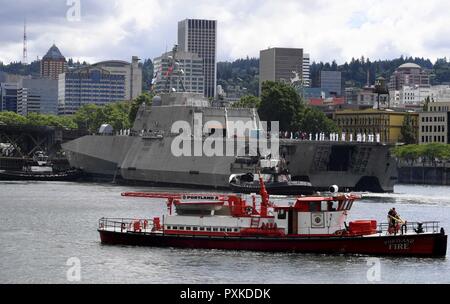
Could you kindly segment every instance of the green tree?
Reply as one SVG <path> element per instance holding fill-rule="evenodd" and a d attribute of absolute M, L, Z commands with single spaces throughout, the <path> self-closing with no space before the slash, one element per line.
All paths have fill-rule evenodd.
<path fill-rule="evenodd" d="M 154 75 L 154 67 L 153 63 L 151 59 L 146 59 L 142 65 L 142 88 L 144 92 L 149 90 L 152 84 L 152 82 Z"/>
<path fill-rule="evenodd" d="M 13 125 L 11 126 L 18 125 L 23 125 L 27 124 L 27 120 L 25 117 L 13 112 L 0 112 L 0 124 L 9 125 Z"/>
<path fill-rule="evenodd" d="M 437 162 L 447 161 L 450 160 L 450 145 L 437 143 L 432 143 L 430 144 L 424 145 L 423 156 L 423 157 L 434 165 L 436 166 Z"/>
<path fill-rule="evenodd" d="M 406 144 L 414 144 L 417 142 L 416 138 L 416 134 L 415 130 L 413 126 L 413 121 L 411 115 L 407 113 L 404 118 L 403 124 L 401 130 L 401 141 Z"/>
<path fill-rule="evenodd" d="M 128 129 L 132 125 L 129 119 L 129 114 L 132 106 L 131 102 L 117 102 L 108 104 L 102 107 L 92 104 L 85 105 L 76 112 L 73 119 L 80 129 L 86 130 L 92 133 L 96 133 L 102 124 L 110 124 L 115 130 Z"/>
<path fill-rule="evenodd" d="M 129 112 L 129 120 L 131 124 L 133 124 L 135 120 L 140 106 L 145 103 L 147 106 L 151 106 L 154 95 L 155 94 L 149 93 L 144 93 L 132 101 L 131 106 Z"/>
<path fill-rule="evenodd" d="M 100 118 L 104 120 L 100 125 L 104 123 L 110 124 L 115 130 L 127 129 L 131 128 L 131 123 L 129 119 L 129 112 L 131 108 L 131 102 L 118 102 L 116 103 L 112 103 L 107 105 L 101 109 L 101 114 L 96 118 L 98 119 Z"/>
<path fill-rule="evenodd" d="M 418 159 L 424 155 L 424 149 L 422 145 L 403 145 L 401 146 L 395 147 L 392 152 L 394 156 L 401 160 L 405 161 L 412 166 Z"/>
<path fill-rule="evenodd" d="M 262 121 L 278 121 L 280 125 L 279 126 L 281 131 L 293 131 L 295 128 L 295 116 L 303 110 L 304 106 L 298 93 L 291 86 L 279 82 L 265 81 L 262 85 L 261 104 L 258 111 Z"/>
<path fill-rule="evenodd" d="M 253 95 L 247 95 L 242 97 L 241 97 L 240 101 L 236 102 L 231 106 L 234 108 L 254 108 L 258 109 L 259 108 L 261 104 L 261 100 L 260 98 Z"/>
<path fill-rule="evenodd" d="M 78 126 L 75 122 L 72 116 L 56 116 L 57 121 L 56 119 L 57 126 L 69 129 L 77 129 L 78 127 Z"/>
<path fill-rule="evenodd" d="M 296 130 L 303 132 L 310 133 L 314 134 L 323 132 L 327 134 L 340 131 L 339 129 L 334 121 L 330 119 L 320 110 L 315 108 L 308 107 L 303 109 L 297 114 L 296 119 L 294 123 Z"/>
<path fill-rule="evenodd" d="M 74 120 L 80 130 L 81 129 L 86 130 L 92 133 L 98 132 L 98 129 L 103 122 L 102 121 L 104 117 L 102 117 L 103 114 L 100 107 L 96 105 L 92 104 L 86 104 L 81 107 L 74 115 Z"/>
<path fill-rule="evenodd" d="M 399 159 L 408 162 L 408 164 L 413 165 L 420 158 L 422 158 L 422 162 L 432 162 L 435 166 L 438 161 L 446 162 L 444 161 L 450 161 L 450 145 L 447 144 L 433 143 L 430 144 L 414 145 L 407 145 L 399 146 L 393 149 L 393 155 Z"/>

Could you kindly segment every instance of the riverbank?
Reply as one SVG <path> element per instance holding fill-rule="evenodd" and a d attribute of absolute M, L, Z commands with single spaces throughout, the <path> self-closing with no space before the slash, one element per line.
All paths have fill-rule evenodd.
<path fill-rule="evenodd" d="M 398 182 L 402 184 L 411 184 L 434 185 L 450 185 L 450 166 L 412 166 L 410 167 L 402 167 L 398 168 Z"/>

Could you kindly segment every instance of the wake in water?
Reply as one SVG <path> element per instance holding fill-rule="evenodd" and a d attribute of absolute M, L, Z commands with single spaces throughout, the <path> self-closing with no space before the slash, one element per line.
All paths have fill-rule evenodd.
<path fill-rule="evenodd" d="M 397 185 L 395 188 L 394 193 L 361 193 L 363 199 L 369 199 L 375 202 L 380 203 L 419 204 L 446 206 L 450 206 L 450 187 L 442 186 L 409 185 Z"/>

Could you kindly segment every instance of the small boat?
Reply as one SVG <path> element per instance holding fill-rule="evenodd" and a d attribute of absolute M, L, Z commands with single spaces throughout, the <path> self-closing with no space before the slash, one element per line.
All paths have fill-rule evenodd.
<path fill-rule="evenodd" d="M 311 195 L 314 193 L 314 189 L 309 181 L 292 181 L 291 176 L 286 166 L 282 160 L 274 159 L 260 159 L 255 165 L 253 172 L 250 172 L 238 174 L 232 174 L 229 179 L 229 185 L 232 191 L 236 193 L 246 193 L 244 194 L 258 193 L 260 189 L 260 185 L 259 178 L 262 178 L 265 184 L 268 194 L 273 195 Z"/>
<path fill-rule="evenodd" d="M 73 181 L 78 179 L 83 176 L 83 172 L 77 169 L 61 170 L 54 170 L 52 165 L 47 156 L 41 153 L 37 153 L 34 157 L 32 162 L 23 167 L 21 171 L 9 170 L 0 170 L 0 180 L 13 181 L 23 180 L 30 181 Z"/>
<path fill-rule="evenodd" d="M 66 170 L 58 172 L 51 171 L 45 170 L 40 170 L 33 169 L 29 170 L 16 171 L 8 170 L 0 170 L 0 180 L 13 181 L 17 181 L 21 180 L 25 181 L 73 181 L 78 179 L 83 176 L 83 172 L 77 169 L 71 170 Z"/>
<path fill-rule="evenodd" d="M 128 197 L 141 197 L 166 200 L 169 214 L 151 219 L 125 219 L 103 218 L 99 220 L 98 232 L 102 243 L 110 245 L 121 245 L 230 250 L 332 254 L 351 254 L 375 256 L 400 256 L 445 257 L 447 249 L 447 236 L 437 221 L 417 223 L 409 222 L 393 227 L 389 224 L 379 224 L 374 220 L 358 220 L 347 223 L 348 214 L 360 196 L 334 192 L 327 195 L 304 196 L 283 205 L 276 205 L 271 202 L 262 179 L 260 179 L 260 188 L 261 202 L 257 204 L 256 194 L 252 196 L 250 204 L 241 195 L 205 194 L 135 193 L 122 193 Z"/>

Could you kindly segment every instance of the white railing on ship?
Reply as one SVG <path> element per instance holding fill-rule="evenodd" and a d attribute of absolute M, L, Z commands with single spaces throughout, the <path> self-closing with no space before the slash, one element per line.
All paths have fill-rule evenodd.
<path fill-rule="evenodd" d="M 139 222 L 141 229 L 139 230 L 152 230 L 154 226 L 153 220 L 149 219 L 140 219 L 118 218 L 100 218 L 98 225 L 98 229 L 100 230 L 118 232 L 125 232 L 134 231 L 134 226 L 136 222 Z"/>

